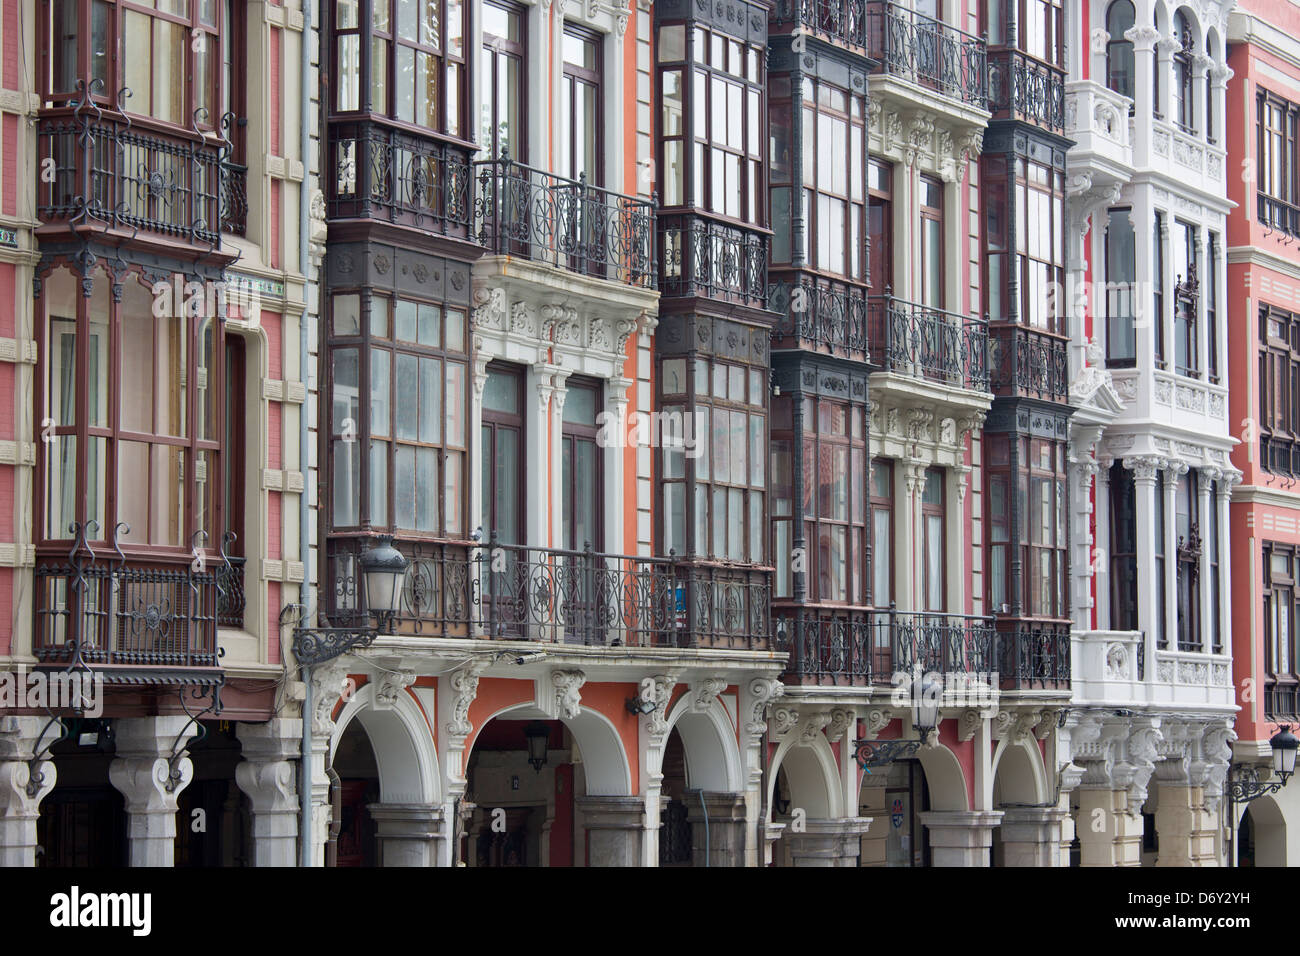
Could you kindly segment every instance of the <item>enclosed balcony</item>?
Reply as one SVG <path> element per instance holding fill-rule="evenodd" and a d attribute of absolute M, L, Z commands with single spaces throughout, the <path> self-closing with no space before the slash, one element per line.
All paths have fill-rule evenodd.
<path fill-rule="evenodd" d="M 989 329 L 989 358 L 991 370 L 991 390 L 1000 397 L 1029 397 L 1047 401 L 1064 402 L 1068 396 L 1069 379 L 1068 364 L 1068 341 L 1062 337 L 1041 330 L 1012 325 L 997 325 Z"/>
<path fill-rule="evenodd" d="M 773 35 L 801 27 L 841 45 L 863 48 L 868 44 L 866 10 L 868 5 L 866 0 L 778 0 L 770 17 Z"/>
<path fill-rule="evenodd" d="M 663 255 L 660 283 L 662 295 L 672 297 L 703 297 L 765 309 L 767 300 L 768 237 L 766 233 L 737 227 L 722 220 L 699 214 L 678 214 L 662 217 L 660 221 Z"/>
<path fill-rule="evenodd" d="M 989 336 L 987 319 L 969 317 L 897 298 L 888 293 L 871 297 L 868 304 L 868 340 L 872 364 L 887 372 L 968 391 L 988 392 L 990 383 L 989 368 Z"/>
<path fill-rule="evenodd" d="M 1008 119 L 1034 124 L 1055 133 L 1062 133 L 1065 127 L 1065 76 L 1064 71 L 1027 56 L 1020 51 L 1007 49 L 989 53 L 988 84 L 988 106 L 995 119 Z"/>
<path fill-rule="evenodd" d="M 951 614 L 873 609 L 837 613 L 829 609 L 819 611 L 779 608 L 773 621 L 774 649 L 790 654 L 785 677 L 790 684 L 892 687 L 895 674 L 912 674 L 917 667 L 925 674 L 964 675 L 976 681 L 992 682 L 997 664 L 997 638 L 991 618 Z"/>
<path fill-rule="evenodd" d="M 490 255 L 515 256 L 578 274 L 640 288 L 652 288 L 656 280 L 654 203 L 591 185 L 583 178 L 572 180 L 503 157 L 472 164 L 476 189 L 473 214 L 473 237 Z"/>
<path fill-rule="evenodd" d="M 189 256 L 220 251 L 223 224 L 240 222 L 246 206 L 241 179 L 224 161 L 230 145 L 213 133 L 177 127 L 105 107 L 83 94 L 65 105 L 43 110 L 37 119 L 38 167 L 53 173 L 36 177 L 38 234 L 44 240 L 69 234 L 117 245 L 129 242 L 153 245 L 162 251 Z"/>
<path fill-rule="evenodd" d="M 1235 708 L 1231 655 L 1225 653 L 1177 650 L 1156 647 L 1142 631 L 1075 631 L 1071 633 L 1074 668 L 1073 688 L 1075 701 L 1081 704 L 1104 703 L 1111 706 L 1150 705 L 1216 707 L 1226 711 Z"/>
<path fill-rule="evenodd" d="M 645 558 L 596 552 L 532 548 L 491 542 L 482 548 L 446 543 L 396 543 L 410 561 L 395 633 L 437 637 L 472 637 L 605 647 L 720 648 L 769 651 L 770 575 L 767 570 L 720 565 L 687 564 L 674 558 Z M 357 542 L 334 541 L 329 558 L 334 596 L 329 616 L 341 626 L 358 614 L 356 587 Z"/>
<path fill-rule="evenodd" d="M 868 56 L 880 63 L 879 71 L 981 111 L 988 110 L 988 60 L 985 40 L 886 0 L 866 0 L 865 7 Z"/>
<path fill-rule="evenodd" d="M 470 240 L 473 191 L 468 147 L 430 135 L 422 135 L 388 122 L 376 120 L 332 119 L 329 126 L 329 156 L 334 168 L 328 182 L 327 215 L 332 221 L 362 219 L 376 220 L 446 236 Z"/>

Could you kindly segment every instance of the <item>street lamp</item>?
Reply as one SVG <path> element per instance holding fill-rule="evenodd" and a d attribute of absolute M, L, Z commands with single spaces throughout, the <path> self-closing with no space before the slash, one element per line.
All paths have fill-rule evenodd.
<path fill-rule="evenodd" d="M 523 733 L 527 740 L 528 760 L 538 774 L 547 762 L 547 753 L 550 734 L 550 729 L 545 723 L 534 721 L 527 725 Z"/>
<path fill-rule="evenodd" d="M 309 666 L 333 659 L 356 648 L 370 646 L 381 631 L 389 630 L 399 608 L 408 561 L 393 545 L 391 535 L 379 536 L 377 545 L 365 551 L 358 560 L 359 572 L 364 591 L 365 605 L 374 619 L 374 626 L 315 628 L 295 627 L 293 635 L 293 654 L 300 665 Z"/>
<path fill-rule="evenodd" d="M 919 735 L 919 740 L 881 740 L 859 739 L 855 742 L 854 758 L 862 769 L 870 774 L 871 768 L 886 766 L 896 760 L 914 755 L 927 741 L 938 725 L 942 686 L 935 681 L 923 678 L 918 674 L 912 684 L 912 725 Z"/>
<path fill-rule="evenodd" d="M 1273 757 L 1273 772 L 1279 779 L 1268 783 L 1260 783 L 1258 770 L 1255 766 L 1238 764 L 1233 766 L 1229 786 L 1230 799 L 1235 803 L 1244 803 L 1281 790 L 1295 771 L 1296 758 L 1300 740 L 1292 734 L 1290 725 L 1282 725 L 1279 730 L 1269 741 Z"/>

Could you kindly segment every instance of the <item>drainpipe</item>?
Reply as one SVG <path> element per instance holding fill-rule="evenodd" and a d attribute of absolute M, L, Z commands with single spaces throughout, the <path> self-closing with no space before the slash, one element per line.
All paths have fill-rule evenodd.
<path fill-rule="evenodd" d="M 309 355 L 308 340 L 311 281 L 309 275 L 310 221 L 309 217 L 310 197 L 310 67 L 313 0 L 303 0 L 303 22 L 300 77 L 300 156 L 304 170 L 299 206 L 300 249 L 299 254 L 300 271 L 304 278 L 304 303 L 299 326 L 300 378 L 306 391 L 309 381 L 308 371 Z M 303 703 L 302 736 L 300 763 L 300 865 L 311 866 L 311 788 L 312 706 L 310 674 L 304 673 L 306 689 Z M 306 615 L 313 572 L 309 549 L 309 517 L 307 480 L 310 474 L 307 419 L 310 395 L 305 395 L 299 418 L 300 467 L 305 483 L 300 497 L 300 554 L 304 567 L 304 576 L 299 593 L 300 614 Z"/>
<path fill-rule="evenodd" d="M 710 860 L 711 842 L 709 834 L 709 819 L 707 807 L 704 797 L 704 791 L 702 787 L 689 789 L 685 792 L 696 792 L 699 796 L 701 807 L 704 816 L 705 832 L 705 860 L 706 858 L 705 867 L 709 868 L 711 864 Z"/>

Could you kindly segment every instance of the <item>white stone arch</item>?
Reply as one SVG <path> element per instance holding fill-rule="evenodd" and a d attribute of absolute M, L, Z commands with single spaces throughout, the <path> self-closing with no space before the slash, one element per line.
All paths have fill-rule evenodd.
<path fill-rule="evenodd" d="M 1046 802 L 1049 796 L 1046 775 L 1039 750 L 1031 740 L 1021 740 L 1013 743 L 1003 740 L 999 745 L 993 761 L 993 772 L 995 807 L 1003 804 L 1040 805 Z"/>
<path fill-rule="evenodd" d="M 714 698 L 707 711 L 700 713 L 691 710 L 691 694 L 687 693 L 681 696 L 668 717 L 669 733 L 675 728 L 681 738 L 686 766 L 688 786 L 693 789 L 700 788 L 708 792 L 742 792 L 745 778 L 742 757 L 729 714 L 719 698 Z"/>
<path fill-rule="evenodd" d="M 1194 7 L 1185 3 L 1180 3 L 1175 7 L 1174 18 L 1181 12 L 1193 37 L 1193 53 L 1205 53 L 1205 29 Z M 1169 23 L 1169 30 L 1173 29 L 1175 19 L 1171 19 Z"/>
<path fill-rule="evenodd" d="M 808 819 L 836 819 L 844 816 L 843 804 L 838 784 L 839 772 L 834 753 L 824 735 L 818 732 L 810 745 L 797 746 L 794 741 L 797 731 L 791 731 L 781 743 L 773 757 L 767 783 L 768 818 L 770 822 L 773 806 L 773 798 L 779 769 L 785 767 L 791 807 L 804 810 Z"/>
<path fill-rule="evenodd" d="M 375 708 L 376 683 L 371 682 L 357 690 L 337 718 L 330 742 L 330 758 L 332 763 L 338 744 L 351 721 L 356 718 L 369 739 L 379 773 L 380 801 L 387 804 L 435 804 L 441 801 L 440 774 L 437 752 L 422 711 L 407 692 L 399 692 L 395 706 Z"/>
<path fill-rule="evenodd" d="M 925 773 L 931 811 L 966 811 L 970 809 L 968 793 L 964 772 L 955 754 L 943 744 L 931 748 L 923 747 L 916 753 Z"/>
<path fill-rule="evenodd" d="M 1272 796 L 1262 796 L 1248 803 L 1241 819 L 1243 824 L 1248 813 L 1254 828 L 1254 841 L 1255 863 L 1256 867 L 1287 867 L 1286 822 L 1280 806 Z M 1240 823 L 1238 836 L 1240 840 Z"/>
<path fill-rule="evenodd" d="M 610 720 L 598 711 L 584 706 L 574 719 L 559 719 L 571 732 L 581 755 L 586 784 L 585 790 L 586 796 L 633 796 L 631 784 L 631 767 L 619 733 Z M 549 720 L 554 719 L 537 708 L 532 701 L 507 706 L 493 713 L 475 729 L 480 730 L 496 718 Z M 472 751 L 472 747 L 466 755 L 466 767 Z"/>

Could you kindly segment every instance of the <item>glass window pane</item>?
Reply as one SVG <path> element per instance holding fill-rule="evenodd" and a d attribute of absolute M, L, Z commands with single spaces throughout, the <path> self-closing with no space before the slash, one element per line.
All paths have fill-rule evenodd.
<path fill-rule="evenodd" d="M 391 365 L 391 353 L 385 350 L 372 349 L 370 354 L 371 358 L 370 368 L 371 388 L 370 425 L 372 435 L 390 435 Z"/>

